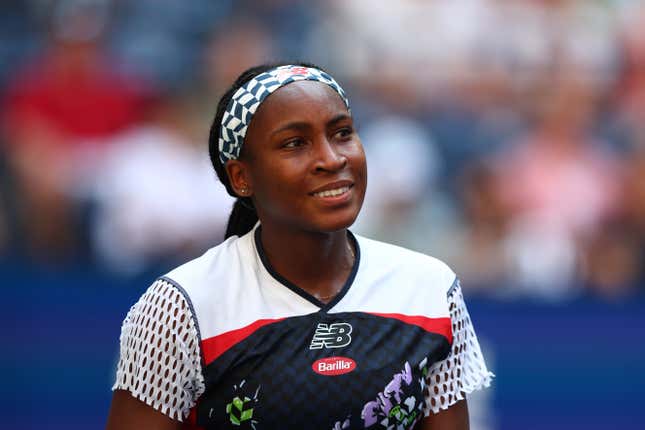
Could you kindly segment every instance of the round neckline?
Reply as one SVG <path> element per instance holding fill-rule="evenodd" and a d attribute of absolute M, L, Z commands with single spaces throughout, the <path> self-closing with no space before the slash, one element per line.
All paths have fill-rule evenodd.
<path fill-rule="evenodd" d="M 354 281 L 359 268 L 361 255 L 359 243 L 351 231 L 347 230 L 348 237 L 354 246 L 355 252 L 355 256 L 353 265 L 349 275 L 343 286 L 335 296 L 327 303 L 323 302 L 305 290 L 278 273 L 271 264 L 264 250 L 261 239 L 261 225 L 258 225 L 254 232 L 254 239 L 256 251 L 259 258 L 266 271 L 278 282 L 309 302 L 320 308 L 319 311 L 326 312 L 335 306 L 347 293 Z"/>

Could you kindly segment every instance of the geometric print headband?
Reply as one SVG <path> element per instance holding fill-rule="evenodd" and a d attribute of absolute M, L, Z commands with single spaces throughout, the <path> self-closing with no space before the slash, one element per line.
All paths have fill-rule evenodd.
<path fill-rule="evenodd" d="M 336 81 L 327 73 L 315 68 L 296 65 L 283 65 L 258 75 L 245 84 L 235 92 L 228 104 L 222 120 L 219 142 L 220 160 L 224 166 L 227 160 L 238 159 L 248 127 L 252 118 L 259 106 L 268 96 L 281 87 L 293 82 L 306 80 L 322 82 L 328 85 L 338 93 L 349 111 L 349 102 L 344 91 Z"/>

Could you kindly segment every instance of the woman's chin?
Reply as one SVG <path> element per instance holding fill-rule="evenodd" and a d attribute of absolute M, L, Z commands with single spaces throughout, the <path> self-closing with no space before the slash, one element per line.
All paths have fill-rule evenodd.
<path fill-rule="evenodd" d="M 359 213 L 352 213 L 344 215 L 339 214 L 333 217 L 326 217 L 322 219 L 315 223 L 315 230 L 317 231 L 330 233 L 346 229 L 353 225 Z"/>

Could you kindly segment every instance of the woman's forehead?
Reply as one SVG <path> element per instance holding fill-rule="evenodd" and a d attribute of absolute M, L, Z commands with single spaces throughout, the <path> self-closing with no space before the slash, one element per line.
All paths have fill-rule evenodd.
<path fill-rule="evenodd" d="M 287 85 L 277 90 L 266 99 L 258 109 L 252 121 L 268 126 L 274 123 L 300 117 L 308 117 L 316 113 L 321 119 L 329 115 L 334 116 L 344 113 L 350 114 L 341 96 L 333 89 L 326 84 L 314 81 L 298 81 Z"/>

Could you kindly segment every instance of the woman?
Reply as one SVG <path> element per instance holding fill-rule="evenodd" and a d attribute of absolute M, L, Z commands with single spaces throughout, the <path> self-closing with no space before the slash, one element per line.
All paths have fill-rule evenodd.
<path fill-rule="evenodd" d="M 359 214 L 366 188 L 367 172 L 363 148 L 354 126 L 346 94 L 331 76 L 309 65 L 259 66 L 244 72 L 220 101 L 209 139 L 210 158 L 221 181 L 237 200 L 229 221 L 225 242 L 157 280 L 130 311 L 123 324 L 120 357 L 108 429 L 162 428 L 341 429 L 375 428 L 420 429 L 468 429 L 468 415 L 465 394 L 488 384 L 490 380 L 455 275 L 444 263 L 427 256 L 353 235 L 347 230 Z"/>

